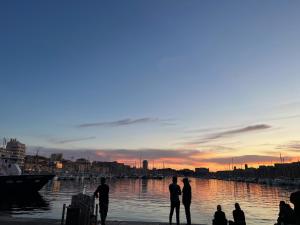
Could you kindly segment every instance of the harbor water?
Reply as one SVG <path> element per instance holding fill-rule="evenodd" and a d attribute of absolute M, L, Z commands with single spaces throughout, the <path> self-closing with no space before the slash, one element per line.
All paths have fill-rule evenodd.
<path fill-rule="evenodd" d="M 286 187 L 270 186 L 258 184 L 208 179 L 202 179 L 192 178 L 190 183 L 192 188 L 192 203 L 191 210 L 193 223 L 206 224 L 210 224 L 216 209 L 216 205 L 221 204 L 228 220 L 232 219 L 232 212 L 235 202 L 239 202 L 246 215 L 247 225 L 255 225 L 259 224 L 266 225 L 274 224 L 277 218 L 279 201 L 282 200 L 289 202 L 289 196 L 296 188 Z M 169 195 L 168 186 L 171 181 L 170 179 L 155 180 L 127 179 L 109 179 L 108 183 L 110 187 L 110 200 L 108 220 L 139 221 L 167 222 L 169 211 Z M 98 185 L 98 182 L 84 181 L 85 182 L 73 181 L 53 181 L 47 185 L 36 195 L 1 198 L 0 209 L 3 213 L 8 213 L 16 217 L 30 217 L 53 218 L 57 219 L 61 218 L 63 203 L 70 204 L 71 196 L 83 191 L 91 195 Z M 181 223 L 186 224 L 183 205 L 180 212 L 181 216 Z M 179 184 L 182 188 L 181 178 Z"/>

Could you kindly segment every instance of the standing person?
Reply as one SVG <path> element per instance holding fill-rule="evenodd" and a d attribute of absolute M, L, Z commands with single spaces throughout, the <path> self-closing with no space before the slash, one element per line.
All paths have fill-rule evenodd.
<path fill-rule="evenodd" d="M 187 221 L 187 225 L 191 225 L 191 219 L 190 208 L 192 196 L 190 182 L 189 184 L 189 180 L 186 176 L 183 180 L 184 186 L 182 190 L 182 202 L 185 208 L 186 217 Z"/>
<path fill-rule="evenodd" d="M 93 194 L 97 197 L 99 197 L 99 204 L 100 208 L 99 209 L 101 220 L 101 225 L 105 225 L 106 218 L 107 216 L 109 201 L 109 187 L 106 183 L 106 180 L 103 176 L 101 179 L 101 183 Z"/>
<path fill-rule="evenodd" d="M 177 183 L 177 178 L 175 175 L 172 180 L 172 182 L 169 186 L 170 198 L 171 203 L 169 219 L 169 224 L 172 224 L 172 218 L 174 211 L 175 208 L 176 210 L 176 219 L 177 225 L 181 224 L 180 223 L 179 220 L 179 216 L 180 204 L 179 195 L 181 195 L 181 191 L 180 187 Z"/>
<path fill-rule="evenodd" d="M 246 225 L 245 216 L 243 210 L 241 210 L 241 208 L 239 204 L 240 203 L 235 203 L 235 210 L 233 212 L 234 223 L 232 224 L 237 225 Z"/>
<path fill-rule="evenodd" d="M 215 212 L 213 221 L 213 225 L 227 225 L 227 221 L 225 213 L 222 210 L 221 205 L 218 205 L 217 207 L 217 211 Z"/>

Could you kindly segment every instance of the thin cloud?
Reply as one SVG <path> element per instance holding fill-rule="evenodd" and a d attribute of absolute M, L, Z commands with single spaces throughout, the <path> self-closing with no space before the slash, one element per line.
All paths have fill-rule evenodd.
<path fill-rule="evenodd" d="M 223 130 L 234 129 L 242 126 L 237 126 L 236 124 L 236 126 L 220 127 L 210 127 L 197 129 L 191 130 L 186 131 L 186 133 L 208 133 L 216 131 L 221 131 Z"/>
<path fill-rule="evenodd" d="M 215 168 L 233 163 L 239 165 L 247 163 L 250 164 L 267 164 L 276 162 L 280 162 L 279 156 L 265 155 L 250 155 L 218 157 L 212 152 L 201 151 L 193 149 L 176 149 L 172 150 L 166 149 L 97 149 L 69 149 L 51 148 L 47 148 L 32 146 L 28 146 L 28 154 L 36 154 L 37 148 L 40 155 L 48 156 L 53 153 L 63 153 L 63 157 L 66 159 L 70 159 L 75 160 L 79 158 L 85 158 L 92 161 L 115 161 L 122 162 L 128 165 L 134 166 L 135 165 L 139 165 L 140 161 L 145 159 L 149 161 L 150 164 L 154 163 L 160 167 L 164 164 L 166 167 L 171 166 L 178 168 L 192 168 L 205 166 Z M 294 157 L 285 157 L 285 161 L 291 161 Z"/>
<path fill-rule="evenodd" d="M 172 120 L 164 120 L 157 118 L 147 117 L 143 117 L 145 118 L 140 118 L 134 119 L 128 118 L 120 120 L 104 122 L 103 122 L 83 123 L 76 126 L 79 128 L 98 127 L 118 127 L 132 125 L 139 124 L 156 123 L 160 123 L 163 125 L 173 125 L 175 124 L 170 121 Z"/>
<path fill-rule="evenodd" d="M 164 149 L 136 149 L 138 150 L 130 149 L 66 149 L 38 147 L 40 153 L 45 155 L 49 155 L 53 153 L 63 153 L 65 159 L 89 158 L 95 161 L 124 161 L 122 162 L 137 161 L 137 162 L 141 159 L 146 159 L 150 161 L 163 161 L 167 163 L 173 163 L 194 164 L 198 162 L 198 158 L 202 156 L 207 155 L 207 153 L 192 149 L 178 149 L 174 150 Z M 35 154 L 37 147 L 29 146 L 28 151 L 29 154 Z"/>
<path fill-rule="evenodd" d="M 76 142 L 79 142 L 89 140 L 97 138 L 93 136 L 89 137 L 82 137 L 78 138 L 64 139 L 50 139 L 49 141 L 56 144 L 64 144 Z"/>
<path fill-rule="evenodd" d="M 198 138 L 197 140 L 186 142 L 188 144 L 202 144 L 219 139 L 226 137 L 229 137 L 245 133 L 258 131 L 265 130 L 271 128 L 271 126 L 266 124 L 256 124 L 258 125 L 253 125 L 244 127 L 237 129 L 233 129 L 220 132 L 212 133 L 207 135 L 203 137 Z"/>
<path fill-rule="evenodd" d="M 296 114 L 292 115 L 284 116 L 275 117 L 267 119 L 269 121 L 285 120 L 290 119 L 299 118 L 300 116 L 300 114 Z"/>
<path fill-rule="evenodd" d="M 276 149 L 281 150 L 289 151 L 293 152 L 297 152 L 300 153 L 300 141 L 291 141 L 285 144 L 282 144 L 277 146 Z"/>
<path fill-rule="evenodd" d="M 254 163 L 258 163 L 273 162 L 280 161 L 279 157 L 266 155 L 242 155 L 244 156 L 230 157 L 218 157 L 206 159 L 203 159 L 200 161 L 205 162 L 220 164 L 227 164 L 231 163 L 235 164 Z M 291 158 L 287 157 L 284 159 L 289 160 L 293 158 Z"/>

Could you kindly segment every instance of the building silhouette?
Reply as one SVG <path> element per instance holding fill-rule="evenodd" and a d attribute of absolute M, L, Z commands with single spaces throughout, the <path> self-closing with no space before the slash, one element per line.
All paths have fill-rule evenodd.
<path fill-rule="evenodd" d="M 144 170 L 148 170 L 148 161 L 147 160 L 143 160 L 143 168 Z"/>

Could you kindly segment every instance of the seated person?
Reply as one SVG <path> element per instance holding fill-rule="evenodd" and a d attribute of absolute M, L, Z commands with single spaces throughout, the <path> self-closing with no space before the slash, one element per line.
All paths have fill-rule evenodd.
<path fill-rule="evenodd" d="M 213 221 L 213 225 L 227 225 L 227 220 L 225 214 L 222 210 L 221 205 L 218 205 L 217 207 L 217 211 L 215 212 Z"/>
<path fill-rule="evenodd" d="M 300 191 L 295 191 L 297 192 L 293 192 L 290 196 L 290 200 L 294 205 L 294 216 L 295 224 L 300 225 Z"/>
<path fill-rule="evenodd" d="M 284 201 L 280 201 L 279 208 L 279 213 L 277 221 L 277 225 L 283 225 L 294 224 L 295 222 L 294 215 L 294 211 L 290 206 L 290 205 L 285 203 Z"/>
<path fill-rule="evenodd" d="M 235 210 L 233 211 L 233 215 L 234 221 L 229 221 L 229 225 L 246 225 L 245 216 L 243 210 L 241 210 L 239 203 L 235 203 Z"/>

